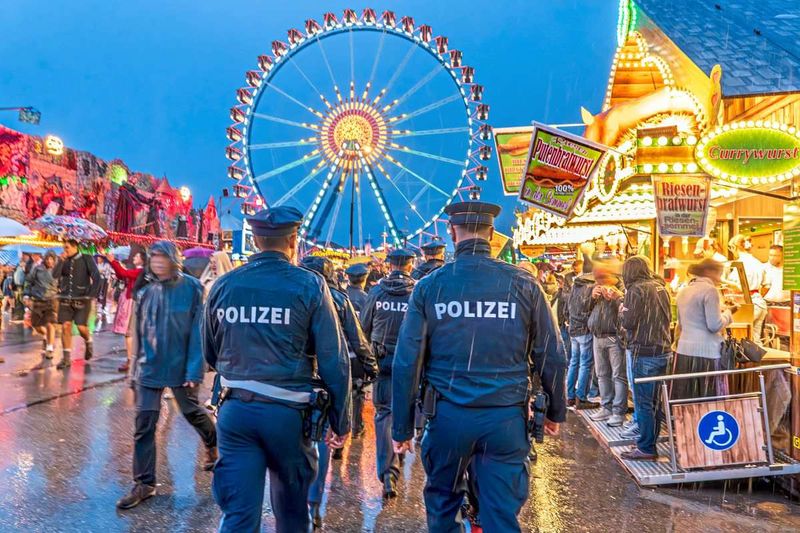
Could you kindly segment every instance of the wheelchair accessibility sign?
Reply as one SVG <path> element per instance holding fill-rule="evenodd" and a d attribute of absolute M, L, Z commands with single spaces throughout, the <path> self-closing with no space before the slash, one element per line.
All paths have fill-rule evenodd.
<path fill-rule="evenodd" d="M 703 444 L 708 448 L 715 451 L 724 451 L 729 449 L 736 444 L 740 435 L 739 425 L 735 418 L 726 411 L 715 410 L 707 413 L 700 419 L 697 428 L 698 435 Z"/>

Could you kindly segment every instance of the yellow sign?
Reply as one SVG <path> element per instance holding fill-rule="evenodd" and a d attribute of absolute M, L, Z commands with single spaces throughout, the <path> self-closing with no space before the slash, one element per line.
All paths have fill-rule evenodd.
<path fill-rule="evenodd" d="M 47 152 L 51 155 L 62 155 L 64 152 L 64 146 L 63 142 L 60 138 L 53 135 L 49 135 L 45 137 L 45 148 Z"/>
<path fill-rule="evenodd" d="M 502 184 L 505 195 L 518 195 L 521 181 L 524 172 L 532 134 L 534 127 L 515 127 L 511 128 L 493 128 L 493 135 Z"/>

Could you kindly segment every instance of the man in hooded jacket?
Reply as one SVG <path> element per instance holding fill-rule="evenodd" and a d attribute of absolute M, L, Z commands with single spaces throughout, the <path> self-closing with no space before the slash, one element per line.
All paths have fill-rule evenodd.
<path fill-rule="evenodd" d="M 361 318 L 365 333 L 371 341 L 378 360 L 379 374 L 374 389 L 376 448 L 378 478 L 383 482 L 383 497 L 391 498 L 397 495 L 396 483 L 400 471 L 399 466 L 400 458 L 394 451 L 391 435 L 392 421 L 392 365 L 399 332 L 415 282 L 410 276 L 414 254 L 401 248 L 388 253 L 387 260 L 392 266 L 392 272 L 371 289 L 361 314 Z"/>
<path fill-rule="evenodd" d="M 626 290 L 620 314 L 620 324 L 624 331 L 627 347 L 626 354 L 634 406 L 633 423 L 623 435 L 628 438 L 637 438 L 636 446 L 622 454 L 624 458 L 634 460 L 657 460 L 656 441 L 660 425 L 659 416 L 661 404 L 658 400 L 658 383 L 635 384 L 634 379 L 661 375 L 666 372 L 672 355 L 670 326 L 672 317 L 670 299 L 664 281 L 653 273 L 649 259 L 641 256 L 634 256 L 627 259 L 623 266 L 622 275 Z"/>
<path fill-rule="evenodd" d="M 588 327 L 588 322 L 591 311 L 592 293 L 595 283 L 592 273 L 592 261 L 583 261 L 583 274 L 574 278 L 572 289 L 569 295 L 568 302 L 569 332 L 571 345 L 569 366 L 567 374 L 567 402 L 569 406 L 574 406 L 578 409 L 594 409 L 600 404 L 588 401 L 587 397 L 591 381 L 593 365 L 593 339 Z"/>
<path fill-rule="evenodd" d="M 131 492 L 116 503 L 119 509 L 130 509 L 156 494 L 156 450 L 155 435 L 161 404 L 163 388 L 170 387 L 183 415 L 197 431 L 205 446 L 204 470 L 211 470 L 217 458 L 217 444 L 215 427 L 207 411 L 198 403 L 198 391 L 205 369 L 201 348 L 200 329 L 203 305 L 203 290 L 198 280 L 182 274 L 180 254 L 175 244 L 169 241 L 157 241 L 149 250 L 149 275 L 151 282 L 139 293 L 135 311 L 135 324 L 133 356 L 136 360 L 135 382 L 136 386 L 136 419 L 135 424 L 133 470 L 135 484 Z"/>

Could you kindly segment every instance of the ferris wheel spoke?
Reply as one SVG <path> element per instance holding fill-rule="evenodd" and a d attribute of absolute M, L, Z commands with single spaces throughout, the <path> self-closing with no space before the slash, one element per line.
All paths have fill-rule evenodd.
<path fill-rule="evenodd" d="M 354 185 L 356 188 L 357 210 L 358 228 L 358 249 L 363 245 L 363 214 L 362 209 L 361 186 L 361 182 L 360 175 L 356 173 L 354 180 Z"/>
<path fill-rule="evenodd" d="M 438 192 L 449 199 L 451 195 L 418 174 L 409 168 L 404 165 L 400 162 L 387 154 L 385 158 L 399 168 L 405 171 L 419 180 L 432 189 Z"/>
<path fill-rule="evenodd" d="M 332 69 L 323 46 L 322 41 L 320 38 L 320 34 L 318 34 L 316 40 L 317 38 L 317 43 L 321 52 L 324 62 L 326 66 L 333 85 L 335 88 L 338 84 L 337 83 Z"/>
<path fill-rule="evenodd" d="M 394 188 L 404 200 L 408 205 L 411 210 L 419 217 L 422 222 L 427 222 L 418 211 L 414 202 L 408 198 L 386 172 L 384 168 L 379 168 L 387 180 Z"/>
<path fill-rule="evenodd" d="M 344 196 L 343 189 L 346 182 L 346 174 L 343 172 L 339 185 L 335 190 L 332 199 L 335 197 L 335 205 L 333 209 L 333 215 L 330 223 L 328 227 L 325 243 L 328 244 L 332 243 L 334 229 L 340 212 Z"/>
<path fill-rule="evenodd" d="M 390 91 L 396 81 L 407 65 L 411 58 L 417 48 L 417 47 L 413 42 L 409 50 L 400 62 L 382 91 L 382 95 Z"/>
<path fill-rule="evenodd" d="M 395 222 L 394 217 L 384 196 L 382 190 L 369 165 L 362 158 L 362 162 L 369 182 L 383 214 L 390 231 L 392 237 L 395 244 L 398 244 L 400 240 L 397 226 Z"/>
<path fill-rule="evenodd" d="M 334 163 L 330 165 L 328 173 L 323 181 L 322 186 L 317 194 L 314 201 L 305 214 L 303 223 L 299 232 L 303 235 L 311 235 L 309 230 L 314 222 L 319 206 L 323 199 L 338 169 L 340 161 L 337 157 Z"/>
<path fill-rule="evenodd" d="M 292 56 L 287 56 L 289 57 L 289 61 L 295 68 L 298 72 L 305 80 L 309 85 L 318 95 L 322 96 L 322 93 L 311 80 L 297 63 Z"/>
<path fill-rule="evenodd" d="M 293 197 L 306 185 L 310 182 L 325 169 L 324 161 L 321 161 L 314 169 L 312 172 L 296 184 L 276 202 L 272 205 L 276 206 L 281 205 Z"/>
<path fill-rule="evenodd" d="M 392 138 L 398 138 L 420 136 L 425 136 L 458 133 L 466 133 L 470 131 L 468 127 L 464 126 L 464 127 L 445 128 L 425 130 L 419 130 L 415 131 L 409 130 L 392 130 Z"/>
<path fill-rule="evenodd" d="M 318 131 L 319 127 L 317 125 L 313 124 L 296 122 L 291 120 L 264 114 L 262 113 L 253 113 L 253 117 L 273 122 L 297 127 L 307 129 L 314 131 Z"/>
<path fill-rule="evenodd" d="M 309 162 L 319 159 L 321 156 L 318 149 L 311 152 L 296 160 L 290 162 L 279 167 L 254 177 L 254 181 L 258 182 L 263 181 L 273 176 L 281 174 L 286 171 Z"/>
<path fill-rule="evenodd" d="M 321 112 L 299 100 L 280 88 L 272 82 L 267 82 L 267 86 L 273 89 L 280 94 L 299 106 L 310 112 L 321 119 L 323 116 Z"/>
<path fill-rule="evenodd" d="M 350 65 L 350 75 L 351 87 L 355 80 L 355 56 L 353 38 L 354 40 L 352 28 L 349 32 L 349 43 Z"/>
<path fill-rule="evenodd" d="M 427 84 L 438 74 L 442 71 L 442 67 L 437 64 L 434 68 L 424 76 L 420 78 L 418 82 L 402 95 L 398 98 L 394 100 L 383 109 L 385 110 L 399 106 L 401 104 L 410 97 Z"/>
<path fill-rule="evenodd" d="M 252 144 L 248 145 L 248 150 L 258 150 L 280 148 L 303 146 L 315 144 L 317 140 L 315 137 L 294 141 Z"/>
<path fill-rule="evenodd" d="M 379 41 L 376 54 L 373 63 L 370 75 L 368 82 L 368 85 L 371 85 L 374 79 L 380 59 L 382 54 L 386 32 L 382 30 L 381 37 Z"/>
<path fill-rule="evenodd" d="M 456 93 L 425 106 L 407 114 L 403 114 L 393 117 L 388 120 L 389 123 L 399 124 L 405 121 L 433 110 L 455 101 L 463 99 L 462 95 L 460 93 Z"/>
<path fill-rule="evenodd" d="M 396 144 L 397 143 L 392 143 L 386 148 L 389 150 L 399 152 L 407 153 L 426 158 L 456 165 L 457 166 L 462 167 L 466 164 L 464 160 L 458 160 L 412 149 L 408 147 Z"/>

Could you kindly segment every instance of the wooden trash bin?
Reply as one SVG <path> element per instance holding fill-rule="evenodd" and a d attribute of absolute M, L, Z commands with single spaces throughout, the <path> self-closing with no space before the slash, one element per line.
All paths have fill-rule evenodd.
<path fill-rule="evenodd" d="M 675 432 L 675 443 L 678 465 L 684 469 L 710 468 L 732 465 L 768 463 L 760 397 L 752 397 L 673 404 L 672 410 Z"/>

